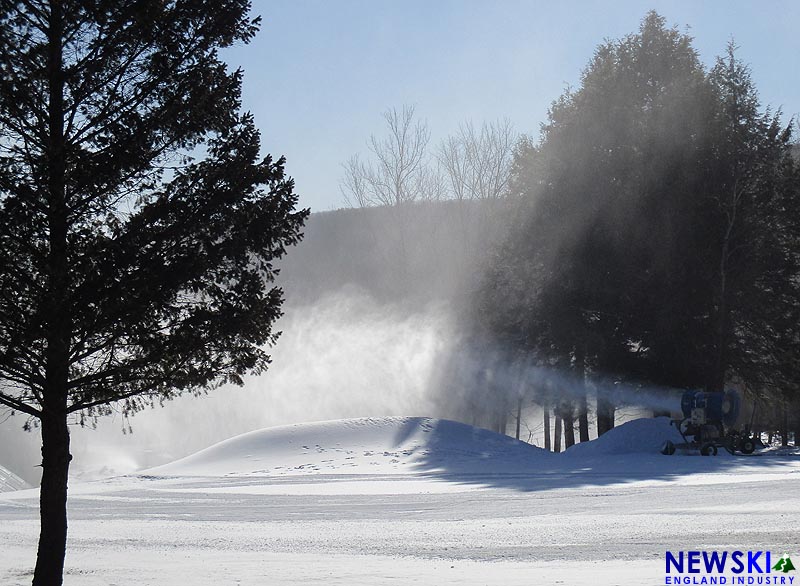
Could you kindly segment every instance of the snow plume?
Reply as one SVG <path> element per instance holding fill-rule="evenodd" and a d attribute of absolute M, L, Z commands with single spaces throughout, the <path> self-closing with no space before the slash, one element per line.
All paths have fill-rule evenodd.
<path fill-rule="evenodd" d="M 99 419 L 97 429 L 72 428 L 73 475 L 85 478 L 123 474 L 177 459 L 222 440 L 252 430 L 283 424 L 367 416 L 428 416 L 433 412 L 428 393 L 430 380 L 451 335 L 447 312 L 435 306 L 412 311 L 400 305 L 376 303 L 368 294 L 351 289 L 322 298 L 312 306 L 288 307 L 277 328 L 285 331 L 271 352 L 273 363 L 264 375 L 247 378 L 244 387 L 225 386 L 199 398 L 182 397 L 131 417 L 132 434 L 121 432 L 127 424 L 120 416 Z M 13 439 L 0 447 L 0 465 L 6 465 L 6 446 L 24 444 L 27 448 L 25 462 L 14 461 L 11 470 L 38 470 L 38 433 L 21 432 L 22 417 L 18 427 L 7 421 L 0 429 Z"/>
<path fill-rule="evenodd" d="M 560 399 L 576 401 L 584 391 L 591 397 L 606 400 L 617 407 L 638 407 L 654 411 L 667 412 L 680 411 L 680 401 L 683 390 L 631 382 L 621 381 L 606 377 L 589 375 L 582 383 L 574 374 L 546 367 L 535 367 L 525 372 L 526 382 L 534 388 L 542 388 L 545 395 L 551 397 L 556 401 Z"/>
<path fill-rule="evenodd" d="M 273 364 L 264 375 L 248 378 L 243 388 L 226 386 L 199 398 L 183 397 L 130 418 L 133 433 L 122 433 L 127 424 L 120 416 L 103 418 L 96 429 L 72 428 L 73 475 L 86 479 L 132 472 L 178 459 L 227 438 L 252 430 L 284 424 L 356 417 L 403 416 L 447 417 L 492 428 L 491 414 L 502 404 L 510 420 L 520 398 L 527 407 L 546 400 L 552 405 L 560 399 L 577 399 L 582 387 L 572 374 L 519 360 L 509 361 L 502 352 L 468 351 L 457 333 L 449 310 L 439 305 L 410 309 L 400 304 L 377 303 L 372 297 L 356 290 L 341 291 L 307 306 L 288 308 L 278 327 L 285 332 L 272 352 Z M 680 405 L 678 392 L 594 379 L 586 382 L 589 397 L 606 396 L 617 405 L 637 405 L 651 409 L 675 411 Z M 38 479 L 38 432 L 24 433 L 10 421 L 0 427 L 3 441 L 0 447 L 0 463 L 34 484 Z"/>
<path fill-rule="evenodd" d="M 201 397 L 182 397 L 131 417 L 132 434 L 122 434 L 128 423 L 118 415 L 100 419 L 96 430 L 72 427 L 73 472 L 87 478 L 154 466 L 189 454 L 224 439 L 255 429 L 284 424 L 364 416 L 437 416 L 430 385 L 452 338 L 452 310 L 476 278 L 474 253 L 505 228 L 497 203 L 465 201 L 421 204 L 402 209 L 373 208 L 314 214 L 308 222 L 305 239 L 282 260 L 279 284 L 286 294 L 285 314 L 275 328 L 284 332 L 271 352 L 273 362 L 265 375 L 247 378 L 243 388 L 226 386 Z M 23 433 L 21 416 L 0 426 L 0 464 L 15 470 L 36 470 L 40 461 L 38 433 Z M 10 462 L 14 453 L 26 456 Z"/>
<path fill-rule="evenodd" d="M 8 409 L 0 408 L 0 466 L 4 467 L 31 484 L 38 484 L 41 474 L 41 468 L 36 466 L 41 463 L 40 438 L 38 431 L 28 432 L 23 431 L 22 428 L 28 418 L 25 414 L 16 413 L 13 417 Z"/>
<path fill-rule="evenodd" d="M 588 396 L 591 404 L 594 400 L 605 399 L 617 407 L 635 407 L 652 411 L 671 412 L 680 411 L 680 400 L 683 390 L 617 380 L 607 377 L 589 375 L 583 381 L 570 370 L 536 364 L 534 360 L 509 358 L 501 349 L 476 348 L 462 341 L 448 359 L 447 364 L 437 371 L 438 381 L 432 386 L 434 390 L 437 416 L 456 418 L 477 425 L 493 426 L 499 417 L 514 415 L 519 404 L 524 408 L 533 404 L 554 406 L 567 401 L 573 403 L 584 394 Z"/>

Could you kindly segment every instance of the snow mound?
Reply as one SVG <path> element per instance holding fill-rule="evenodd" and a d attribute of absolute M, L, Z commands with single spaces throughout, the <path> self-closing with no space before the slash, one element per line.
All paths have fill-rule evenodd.
<path fill-rule="evenodd" d="M 489 474 L 497 472 L 517 472 L 521 469 L 534 467 L 553 455 L 541 449 L 500 434 L 453 421 L 418 417 L 386 417 L 349 419 L 282 426 L 250 432 L 224 441 L 178 461 L 154 468 L 144 473 L 150 475 L 183 476 L 265 475 L 272 476 L 308 474 L 403 474 L 432 471 L 443 472 Z"/>
<path fill-rule="evenodd" d="M 676 444 L 684 441 L 676 427 L 671 425 L 669 417 L 660 417 L 656 418 L 644 418 L 632 420 L 616 427 L 594 440 L 573 445 L 564 454 L 578 456 L 591 456 L 609 454 L 658 453 L 664 442 L 669 440 Z"/>
<path fill-rule="evenodd" d="M 20 490 L 31 488 L 28 484 L 19 477 L 0 465 L 0 493 L 4 492 Z"/>

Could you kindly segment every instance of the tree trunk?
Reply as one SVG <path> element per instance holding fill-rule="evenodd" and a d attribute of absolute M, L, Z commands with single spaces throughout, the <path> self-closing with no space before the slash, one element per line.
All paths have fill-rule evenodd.
<path fill-rule="evenodd" d="M 47 167 L 48 246 L 47 266 L 48 276 L 47 302 L 44 306 L 47 342 L 41 421 L 42 428 L 42 463 L 43 473 L 40 491 L 40 509 L 41 527 L 37 558 L 33 581 L 33 586 L 60 586 L 62 582 L 67 530 L 67 482 L 70 459 L 69 446 L 70 442 L 67 415 L 69 365 L 72 322 L 68 304 L 69 289 L 68 224 L 69 211 L 66 200 L 65 144 L 64 133 L 63 12 L 62 0 L 51 0 L 48 24 L 48 136 Z"/>
<path fill-rule="evenodd" d="M 71 458 L 69 451 L 70 440 L 66 414 L 47 412 L 42 415 L 42 464 L 43 472 L 40 493 L 40 514 L 41 524 L 37 558 L 33 582 L 33 586 L 57 586 L 62 584 L 67 532 L 67 482 L 69 466 Z"/>
<path fill-rule="evenodd" d="M 496 432 L 505 435 L 507 430 L 508 410 L 508 406 L 505 399 L 500 406 L 500 408 L 496 414 Z"/>
<path fill-rule="evenodd" d="M 543 406 L 544 440 L 544 448 L 549 451 L 552 449 L 550 433 L 551 433 L 550 426 L 550 412 L 549 405 L 545 403 Z"/>
<path fill-rule="evenodd" d="M 554 440 L 553 451 L 557 453 L 561 451 L 561 443 L 562 421 L 560 416 L 556 411 L 555 418 L 555 423 Z"/>
<path fill-rule="evenodd" d="M 783 411 L 782 409 L 781 445 L 786 448 L 789 444 L 789 425 L 787 403 L 786 399 L 784 397 L 782 405 Z"/>
<path fill-rule="evenodd" d="M 585 349 L 582 341 L 576 345 L 575 356 L 575 372 L 577 380 L 578 396 L 578 408 L 579 442 L 589 442 L 588 406 L 587 401 L 585 379 Z"/>
<path fill-rule="evenodd" d="M 519 398 L 517 403 L 516 422 L 516 439 L 519 440 L 520 438 L 521 416 L 522 408 L 522 398 Z"/>
<path fill-rule="evenodd" d="M 597 431 L 598 437 L 604 434 L 614 428 L 615 408 L 612 402 L 606 398 L 598 395 L 596 403 L 597 417 Z"/>
<path fill-rule="evenodd" d="M 564 434 L 564 441 L 565 449 L 569 448 L 575 444 L 574 416 L 572 403 L 565 403 L 562 411 L 562 415 Z"/>
<path fill-rule="evenodd" d="M 727 338 L 728 318 L 727 295 L 728 297 L 726 266 L 725 260 L 728 255 L 729 242 L 727 236 L 723 246 L 722 259 L 720 263 L 720 279 L 715 321 L 715 351 L 711 374 L 707 390 L 713 392 L 724 392 L 727 354 Z"/>
<path fill-rule="evenodd" d="M 578 403 L 578 416 L 579 438 L 579 442 L 586 442 L 590 441 L 589 431 L 588 410 L 587 398 L 584 391 L 579 398 Z"/>

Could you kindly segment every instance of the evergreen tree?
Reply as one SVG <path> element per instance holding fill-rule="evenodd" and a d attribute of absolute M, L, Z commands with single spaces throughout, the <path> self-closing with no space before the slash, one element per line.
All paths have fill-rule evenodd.
<path fill-rule="evenodd" d="M 482 292 L 479 319 L 504 340 L 519 339 L 544 363 L 563 371 L 585 372 L 665 386 L 719 388 L 732 379 L 754 385 L 791 385 L 798 377 L 798 237 L 800 218 L 796 161 L 792 158 L 791 132 L 780 125 L 778 115 L 762 114 L 746 68 L 736 60 L 732 50 L 710 73 L 703 68 L 688 36 L 665 26 L 664 19 L 652 11 L 645 17 L 638 33 L 600 46 L 582 76 L 580 88 L 568 91 L 552 105 L 539 144 L 523 143 L 517 152 L 511 191 L 526 205 Z M 605 397 L 598 397 L 598 432 L 606 431 L 613 422 L 613 412 Z"/>
<path fill-rule="evenodd" d="M 664 26 L 664 19 L 652 12 L 644 19 L 639 33 L 599 47 L 582 77 L 581 88 L 567 92 L 552 105 L 539 145 L 524 144 L 515 161 L 512 193 L 518 193 L 530 206 L 501 253 L 503 272 L 513 275 L 487 281 L 484 304 L 514 296 L 506 291 L 508 282 L 520 281 L 515 309 L 499 308 L 499 314 L 517 316 L 508 326 L 526 330 L 533 350 L 543 362 L 563 370 L 571 365 L 580 380 L 586 372 L 602 372 L 626 377 L 645 376 L 670 384 L 680 384 L 692 378 L 693 362 L 683 360 L 694 345 L 688 306 L 690 287 L 676 295 L 673 280 L 685 285 L 694 275 L 681 275 L 682 268 L 676 248 L 691 246 L 683 219 L 690 213 L 695 194 L 691 169 L 699 166 L 704 145 L 694 134 L 711 109 L 711 92 L 689 38 Z M 649 365 L 633 349 L 642 350 L 647 332 L 658 332 L 649 343 L 668 338 L 670 348 L 690 341 L 685 353 L 673 356 L 652 347 Z M 613 424 L 613 406 L 601 396 L 598 423 L 604 432 Z"/>
<path fill-rule="evenodd" d="M 758 96 L 751 80 L 749 68 L 736 58 L 735 46 L 730 43 L 725 58 L 718 59 L 709 76 L 719 103 L 714 134 L 715 153 L 708 197 L 713 203 L 713 214 L 707 226 L 714 243 L 713 248 L 710 288 L 714 291 L 713 316 L 714 360 L 706 387 L 721 391 L 727 379 L 735 378 L 757 387 L 771 387 L 787 390 L 800 379 L 798 337 L 800 333 L 795 317 L 800 297 L 800 268 L 796 251 L 797 235 L 800 228 L 800 194 L 797 181 L 797 165 L 792 156 L 791 127 L 781 127 L 779 114 L 760 113 Z"/>
<path fill-rule="evenodd" d="M 217 54 L 221 48 L 251 40 L 259 22 L 249 18 L 247 0 L 220 3 L 201 0 L 0 0 L 0 404 L 28 415 L 42 433 L 41 533 L 33 584 L 61 584 L 67 527 L 66 508 L 70 418 L 82 422 L 110 412 L 114 403 L 126 414 L 185 392 L 198 393 L 221 383 L 241 383 L 242 374 L 265 370 L 270 359 L 264 348 L 276 339 L 271 326 L 280 314 L 281 290 L 270 286 L 275 273 L 273 264 L 297 239 L 307 212 L 294 211 L 297 199 L 282 160 L 259 156 L 259 137 L 250 115 L 240 112 L 241 71 L 229 72 Z"/>

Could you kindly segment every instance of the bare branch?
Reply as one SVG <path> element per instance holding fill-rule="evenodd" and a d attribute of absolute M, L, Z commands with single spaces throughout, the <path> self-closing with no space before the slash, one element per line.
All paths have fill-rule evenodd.
<path fill-rule="evenodd" d="M 371 136 L 367 146 L 371 154 L 371 160 L 364 164 L 357 156 L 352 157 L 344 164 L 345 176 L 339 186 L 348 205 L 363 207 L 374 205 L 397 206 L 428 199 L 438 198 L 441 190 L 433 179 L 439 174 L 430 168 L 426 150 L 431 136 L 426 122 L 414 121 L 415 109 L 411 106 L 404 106 L 401 110 L 389 109 L 383 115 L 389 133 L 384 137 Z M 436 193 L 429 193 L 427 189 L 434 189 Z"/>

